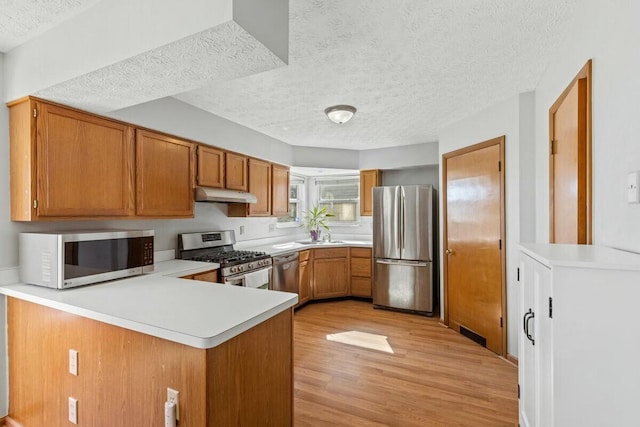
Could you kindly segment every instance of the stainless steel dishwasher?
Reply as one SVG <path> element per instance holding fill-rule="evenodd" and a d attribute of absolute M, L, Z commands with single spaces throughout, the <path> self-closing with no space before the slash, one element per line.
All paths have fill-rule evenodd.
<path fill-rule="evenodd" d="M 293 252 L 272 257 L 273 262 L 272 283 L 271 290 L 283 291 L 287 292 L 298 293 L 299 286 L 298 279 L 298 259 L 299 257 L 298 252 Z"/>

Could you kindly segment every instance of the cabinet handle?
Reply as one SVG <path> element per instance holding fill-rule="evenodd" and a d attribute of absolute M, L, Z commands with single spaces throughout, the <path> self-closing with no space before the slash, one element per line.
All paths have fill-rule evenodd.
<path fill-rule="evenodd" d="M 529 331 L 529 321 L 533 319 L 535 317 L 535 313 L 534 312 L 533 313 L 531 307 L 527 313 L 525 313 L 523 320 L 523 324 L 524 332 L 528 340 L 529 339 L 532 343 L 532 345 L 535 345 L 535 341 Z"/>

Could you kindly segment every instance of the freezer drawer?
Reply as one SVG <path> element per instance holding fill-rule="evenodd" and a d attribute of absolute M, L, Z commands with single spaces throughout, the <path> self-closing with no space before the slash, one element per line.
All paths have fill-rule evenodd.
<path fill-rule="evenodd" d="M 373 304 L 377 306 L 413 311 L 429 315 L 434 313 L 434 296 L 432 278 L 432 262 L 405 261 L 382 259 L 376 259 L 374 267 Z"/>

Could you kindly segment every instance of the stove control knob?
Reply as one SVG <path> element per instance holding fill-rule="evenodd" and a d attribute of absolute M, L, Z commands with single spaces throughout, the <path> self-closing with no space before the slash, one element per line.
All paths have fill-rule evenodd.
<path fill-rule="evenodd" d="M 253 268 L 254 264 L 253 266 L 253 263 L 249 263 L 248 266 L 248 268 Z"/>
<path fill-rule="evenodd" d="M 231 273 L 233 273 L 237 272 L 237 267 L 231 267 L 230 270 Z"/>

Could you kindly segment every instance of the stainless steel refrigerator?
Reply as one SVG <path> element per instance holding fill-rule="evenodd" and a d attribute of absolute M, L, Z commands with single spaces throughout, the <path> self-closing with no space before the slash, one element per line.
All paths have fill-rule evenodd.
<path fill-rule="evenodd" d="M 437 205 L 436 190 L 430 185 L 412 185 L 410 186 L 385 186 L 373 188 L 373 246 L 374 268 L 373 299 L 374 306 L 381 308 L 389 308 L 409 311 L 432 316 L 437 310 L 439 301 L 438 290 L 435 238 L 437 234 Z"/>

